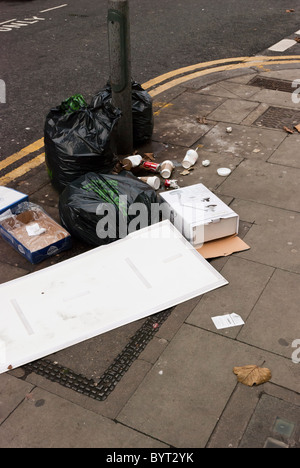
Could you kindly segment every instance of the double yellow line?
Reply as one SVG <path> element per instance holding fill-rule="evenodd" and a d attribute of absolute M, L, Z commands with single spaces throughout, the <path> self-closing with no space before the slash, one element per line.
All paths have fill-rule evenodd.
<path fill-rule="evenodd" d="M 0 185 L 6 185 L 10 182 L 24 175 L 33 169 L 44 163 L 45 159 L 45 153 L 43 152 L 37 156 L 33 159 L 27 162 L 0 178 Z M 25 157 L 38 151 L 44 146 L 44 138 L 40 139 L 30 145 L 0 162 L 0 171 L 1 171 L 9 166 L 14 164 Z"/>
<path fill-rule="evenodd" d="M 253 67 L 264 69 L 265 65 L 290 64 L 300 64 L 300 55 L 293 56 L 269 56 L 242 57 L 223 59 L 201 63 L 175 70 L 148 81 L 141 86 L 154 98 L 158 95 L 176 86 L 197 78 L 214 73 Z M 10 182 L 24 175 L 45 162 L 45 153 L 42 152 L 29 161 L 23 164 L 0 178 L 0 185 L 6 185 Z M 39 151 L 44 145 L 44 139 L 42 138 L 0 162 L 0 171 L 1 171 L 25 157 Z"/>

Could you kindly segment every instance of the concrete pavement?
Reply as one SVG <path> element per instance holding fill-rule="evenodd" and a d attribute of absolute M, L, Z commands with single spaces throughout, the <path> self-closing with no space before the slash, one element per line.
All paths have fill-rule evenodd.
<path fill-rule="evenodd" d="M 300 447 L 300 359 L 299 290 L 300 268 L 299 149 L 300 135 L 294 128 L 300 121 L 300 105 L 296 88 L 285 87 L 300 77 L 300 63 L 269 65 L 217 72 L 185 82 L 155 97 L 155 127 L 152 141 L 138 152 L 153 152 L 158 163 L 168 158 L 175 162 L 174 177 L 181 187 L 201 182 L 231 206 L 240 216 L 240 235 L 251 248 L 247 251 L 212 260 L 212 264 L 229 281 L 229 285 L 177 306 L 160 323 L 153 334 L 153 326 L 146 321 L 140 321 L 47 357 L 44 372 L 42 364 L 16 369 L 0 376 L 0 447 L 132 448 L 166 449 L 227 448 Z M 0 239 L 0 281 L 5 282 L 61 261 L 86 250 L 86 246 L 76 241 L 73 249 L 34 267 Z M 43 206 L 49 214 L 58 220 L 58 196 L 49 181 L 46 171 L 42 166 L 8 185 L 28 194 L 31 200 Z M 251 388 L 238 383 L 232 367 L 250 364 L 267 367 L 273 372 L 271 382 Z M 233 312 L 238 313 L 245 322 L 244 326 L 221 330 L 215 328 L 211 317 Z M 84 379 L 93 379 L 94 383 L 108 381 L 111 375 L 112 383 L 102 400 L 94 398 L 84 391 Z M 187 149 L 198 147 L 200 156 L 199 161 L 190 175 L 182 175 L 181 161 Z M 126 368 L 116 378 L 113 365 L 123 360 L 128 343 L 139 350 L 130 360 Z M 83 378 L 83 389 L 76 390 L 63 380 L 56 368 Z M 233 172 L 224 179 L 217 174 L 217 167 L 229 167 Z M 200 162 L 205 159 L 212 161 L 209 167 L 203 167 Z M 138 339 L 142 330 L 146 337 L 143 346 Z M 232 133 L 225 132 L 228 126 L 232 127 Z M 287 132 L 283 127 L 289 127 L 294 133 Z"/>

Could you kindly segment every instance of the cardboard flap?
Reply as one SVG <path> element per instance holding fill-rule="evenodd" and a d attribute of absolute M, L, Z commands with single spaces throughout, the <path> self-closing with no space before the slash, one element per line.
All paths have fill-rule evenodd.
<path fill-rule="evenodd" d="M 206 259 L 221 257 L 227 256 L 233 253 L 248 250 L 251 248 L 248 245 L 236 235 L 229 236 L 224 238 L 211 241 L 207 242 L 201 247 L 196 250 Z"/>

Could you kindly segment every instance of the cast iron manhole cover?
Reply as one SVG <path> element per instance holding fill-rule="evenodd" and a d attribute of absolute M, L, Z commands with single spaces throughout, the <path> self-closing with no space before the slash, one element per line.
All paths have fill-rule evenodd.
<path fill-rule="evenodd" d="M 273 107 L 269 107 L 266 112 L 255 121 L 255 125 L 260 126 L 273 128 L 278 129 L 283 129 L 285 126 L 289 128 L 293 129 L 293 126 L 300 124 L 300 111 L 292 109 L 286 108 Z"/>
<path fill-rule="evenodd" d="M 151 340 L 162 324 L 164 323 L 171 313 L 172 309 L 168 309 L 164 311 L 150 316 L 134 335 L 108 368 L 103 374 L 100 379 L 96 381 L 85 376 L 77 373 L 70 369 L 48 359 L 41 359 L 28 364 L 22 367 L 26 374 L 21 378 L 25 379 L 29 374 L 33 372 L 61 385 L 89 397 L 103 402 L 115 388 L 117 384 L 128 370 L 133 363 Z"/>
<path fill-rule="evenodd" d="M 265 77 L 261 77 L 257 76 L 259 77 L 254 77 L 249 83 L 249 85 L 263 88 L 291 93 L 296 89 L 292 87 L 292 82 L 278 79 L 273 79 Z"/>

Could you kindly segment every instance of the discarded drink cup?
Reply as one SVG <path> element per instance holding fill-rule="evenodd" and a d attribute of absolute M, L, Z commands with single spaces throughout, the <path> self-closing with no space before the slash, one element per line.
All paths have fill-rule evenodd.
<path fill-rule="evenodd" d="M 166 160 L 161 164 L 161 168 L 160 173 L 163 178 L 168 179 L 169 179 L 170 176 L 174 168 L 174 164 L 170 160 Z"/>
<path fill-rule="evenodd" d="M 198 154 L 196 150 L 189 149 L 191 150 L 188 150 L 185 157 L 182 162 L 182 166 L 186 169 L 188 169 L 194 165 L 197 162 L 198 158 Z"/>
<path fill-rule="evenodd" d="M 160 187 L 160 181 L 159 177 L 155 176 L 151 176 L 149 177 L 139 177 L 140 180 L 146 183 L 150 186 L 156 190 L 158 190 Z"/>
<path fill-rule="evenodd" d="M 142 168 L 143 168 L 151 172 L 159 172 L 160 168 L 160 164 L 148 161 L 146 161 L 142 163 Z"/>
<path fill-rule="evenodd" d="M 142 160 L 142 156 L 138 155 L 133 155 L 127 157 L 122 160 L 122 164 L 124 169 L 130 171 L 132 168 L 137 167 L 141 164 Z"/>

